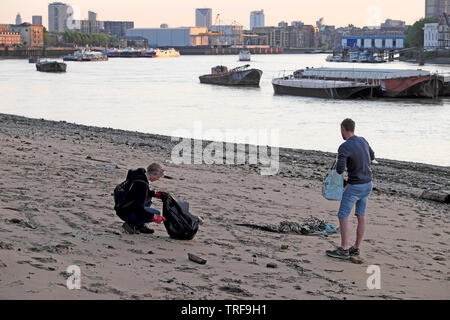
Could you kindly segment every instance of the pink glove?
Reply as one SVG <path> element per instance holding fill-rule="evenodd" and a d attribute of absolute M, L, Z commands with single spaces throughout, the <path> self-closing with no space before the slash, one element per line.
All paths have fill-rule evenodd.
<path fill-rule="evenodd" d="M 158 190 L 160 191 L 155 192 L 155 197 L 159 199 L 163 198 L 161 197 L 163 193 L 166 197 L 168 194 L 166 191 Z"/>
<path fill-rule="evenodd" d="M 161 224 L 162 221 L 166 221 L 166 219 L 162 216 L 155 214 L 154 215 L 152 220 L 154 220 L 152 221 L 158 224 Z"/>

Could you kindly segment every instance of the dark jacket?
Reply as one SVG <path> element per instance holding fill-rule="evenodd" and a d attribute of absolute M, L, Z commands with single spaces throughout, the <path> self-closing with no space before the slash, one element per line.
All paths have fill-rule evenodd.
<path fill-rule="evenodd" d="M 372 174 L 370 166 L 372 160 L 376 159 L 373 151 L 366 140 L 362 137 L 352 136 L 339 147 L 338 152 L 338 159 L 336 168 L 337 174 L 342 174 L 346 167 L 348 172 L 348 183 L 353 185 L 358 184 L 364 184 L 372 181 Z"/>
<path fill-rule="evenodd" d="M 140 168 L 135 170 L 129 170 L 126 179 L 133 182 L 128 197 L 129 201 L 133 201 L 133 203 L 125 208 L 121 209 L 117 212 L 120 217 L 126 217 L 133 212 L 138 215 L 147 215 L 151 214 L 144 209 L 147 202 L 153 197 L 155 197 L 155 192 L 149 189 L 149 182 L 144 168 Z"/>

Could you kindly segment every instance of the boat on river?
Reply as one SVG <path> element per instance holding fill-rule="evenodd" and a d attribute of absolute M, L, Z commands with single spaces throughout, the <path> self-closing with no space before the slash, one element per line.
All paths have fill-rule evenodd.
<path fill-rule="evenodd" d="M 379 89 L 378 87 L 370 84 L 353 81 L 339 81 L 329 80 L 309 79 L 295 78 L 293 75 L 291 76 L 273 79 L 272 82 L 275 94 L 281 94 L 292 95 L 330 99 L 343 99 L 366 98 L 372 97 L 378 95 Z"/>
<path fill-rule="evenodd" d="M 240 50 L 239 57 L 239 61 L 250 61 L 251 59 L 251 54 L 249 50 L 242 50 L 241 52 Z"/>
<path fill-rule="evenodd" d="M 232 86 L 258 86 L 263 72 L 258 69 L 250 69 L 248 64 L 230 70 L 225 66 L 218 66 L 211 68 L 211 74 L 203 75 L 199 77 L 201 83 Z"/>
<path fill-rule="evenodd" d="M 436 98 L 442 90 L 444 85 L 444 81 L 443 77 L 421 69 L 416 70 L 404 69 L 373 69 L 351 68 L 308 68 L 295 71 L 294 78 L 327 80 L 340 81 L 352 81 L 369 84 L 381 88 L 380 94 L 384 97 L 409 97 Z"/>
<path fill-rule="evenodd" d="M 72 55 L 65 56 L 63 59 L 65 61 L 80 61 L 78 62 L 85 61 L 105 61 L 109 60 L 107 54 L 103 52 L 86 50 L 83 49 L 76 52 Z"/>
<path fill-rule="evenodd" d="M 43 61 L 36 63 L 36 67 L 37 71 L 44 72 L 66 72 L 67 66 L 67 64 L 63 62 L 53 61 Z"/>
<path fill-rule="evenodd" d="M 180 56 L 180 52 L 172 48 L 168 48 L 170 49 L 157 49 L 155 50 L 157 59 L 158 58 L 176 57 L 178 57 Z"/>

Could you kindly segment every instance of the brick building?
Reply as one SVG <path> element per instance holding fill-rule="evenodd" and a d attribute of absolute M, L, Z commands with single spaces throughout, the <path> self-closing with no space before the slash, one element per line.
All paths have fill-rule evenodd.
<path fill-rule="evenodd" d="M 441 17 L 438 24 L 438 47 L 441 48 L 450 48 L 450 17 L 446 14 L 444 13 Z"/>
<path fill-rule="evenodd" d="M 288 47 L 289 45 L 289 34 L 287 29 L 286 28 L 276 27 L 256 27 L 252 29 L 253 33 L 261 37 L 265 37 L 267 39 L 267 43 L 265 43 L 271 47 Z"/>
<path fill-rule="evenodd" d="M 6 46 L 11 47 L 22 44 L 21 43 L 21 39 L 20 34 L 11 32 L 4 32 L 0 31 L 0 46 Z"/>
<path fill-rule="evenodd" d="M 23 23 L 19 25 L 8 25 L 8 31 L 11 32 L 20 34 L 21 42 L 21 46 L 32 47 L 42 47 L 44 43 L 43 38 L 43 25 L 35 25 L 28 23 Z"/>

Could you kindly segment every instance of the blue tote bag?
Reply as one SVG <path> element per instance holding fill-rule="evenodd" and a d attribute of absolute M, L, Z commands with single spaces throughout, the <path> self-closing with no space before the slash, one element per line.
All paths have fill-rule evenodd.
<path fill-rule="evenodd" d="M 331 200 L 342 200 L 343 190 L 344 190 L 343 175 L 337 173 L 336 169 L 337 159 L 336 159 L 333 164 L 331 168 L 329 169 L 327 174 L 323 181 L 322 190 L 322 194 L 326 199 Z"/>

